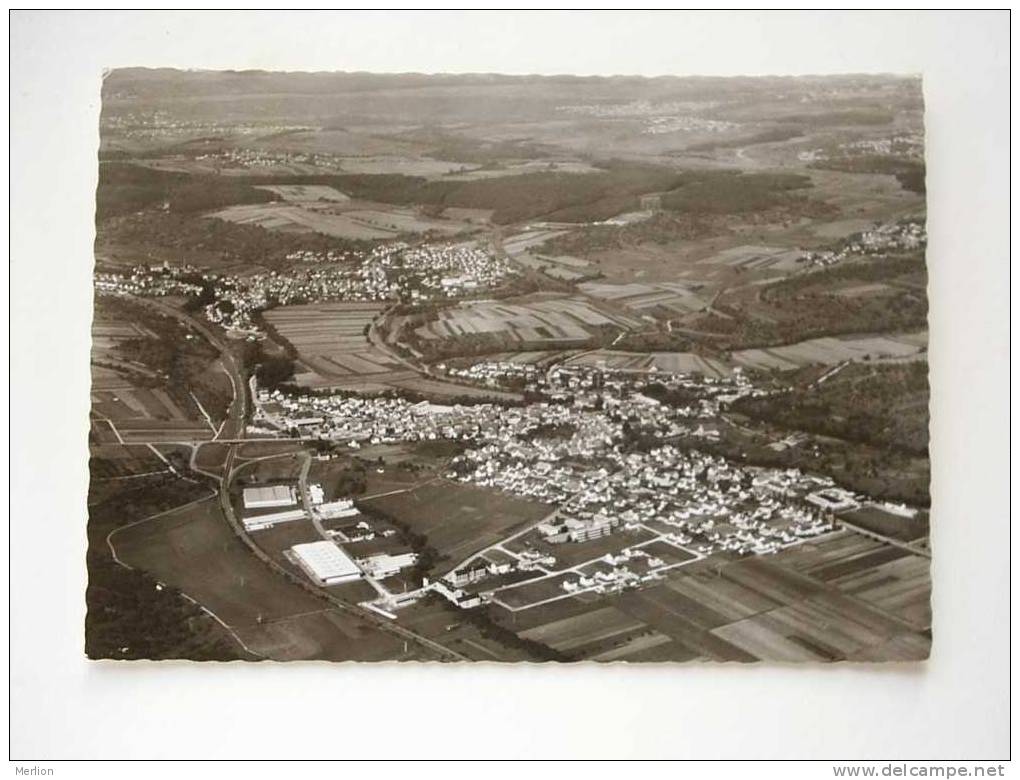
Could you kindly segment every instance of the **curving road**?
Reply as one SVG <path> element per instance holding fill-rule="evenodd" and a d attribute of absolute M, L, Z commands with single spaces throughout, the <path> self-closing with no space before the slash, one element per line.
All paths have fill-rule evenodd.
<path fill-rule="evenodd" d="M 301 580 L 280 565 L 254 543 L 236 516 L 230 500 L 230 486 L 238 473 L 246 464 L 234 466 L 238 444 L 244 442 L 245 420 L 248 406 L 245 382 L 239 361 L 226 342 L 204 323 L 186 313 L 154 299 L 133 298 L 139 302 L 176 319 L 198 332 L 220 352 L 221 362 L 231 380 L 234 392 L 221 433 L 229 427 L 234 428 L 233 436 L 228 435 L 216 442 L 228 444 L 228 450 L 219 481 L 218 495 L 222 512 L 229 525 L 253 555 L 289 582 L 329 601 L 335 609 L 354 615 L 381 630 L 422 646 L 445 660 L 469 660 L 467 657 L 437 642 L 390 621 L 371 611 L 344 601 L 330 593 Z"/>
<path fill-rule="evenodd" d="M 249 464 L 233 465 L 236 447 L 230 447 L 220 483 L 219 497 L 222 511 L 234 532 L 257 558 L 291 583 L 303 588 L 313 594 L 328 601 L 338 610 L 358 617 L 379 629 L 395 635 L 405 640 L 414 642 L 437 654 L 442 658 L 448 660 L 469 660 L 467 657 L 441 644 L 388 620 L 371 611 L 344 601 L 330 593 L 302 580 L 281 566 L 253 542 L 235 515 L 230 499 L 229 487 L 239 471 Z"/>

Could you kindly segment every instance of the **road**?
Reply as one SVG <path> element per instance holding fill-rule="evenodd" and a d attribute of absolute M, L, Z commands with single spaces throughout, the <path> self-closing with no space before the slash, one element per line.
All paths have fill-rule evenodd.
<path fill-rule="evenodd" d="M 311 464 L 311 457 L 305 450 L 300 453 L 302 460 L 302 464 L 299 476 L 299 491 L 304 511 L 312 522 L 317 532 L 323 540 L 329 541 L 335 544 L 335 540 L 324 528 L 318 515 L 313 509 L 308 490 L 308 476 Z M 362 576 L 382 598 L 388 601 L 392 600 L 392 594 L 364 569 L 354 557 L 350 556 L 354 563 L 361 572 Z"/>
<path fill-rule="evenodd" d="M 173 318 L 202 335 L 220 354 L 220 361 L 232 385 L 233 398 L 227 412 L 227 421 L 237 427 L 233 433 L 238 439 L 243 438 L 245 421 L 248 407 L 247 396 L 243 389 L 245 387 L 244 374 L 239 360 L 224 340 L 203 322 L 183 311 L 153 298 L 132 297 L 132 300 Z M 220 427 L 220 435 L 226 429 L 227 425 Z M 229 432 L 225 438 L 230 438 Z"/>
<path fill-rule="evenodd" d="M 284 568 L 254 543 L 236 517 L 230 499 L 229 487 L 240 470 L 248 464 L 234 465 L 235 449 L 232 445 L 228 454 L 223 476 L 220 482 L 219 497 L 222 511 L 232 529 L 254 556 L 289 582 L 329 602 L 339 611 L 354 615 L 379 629 L 420 645 L 447 660 L 469 660 L 466 656 L 393 622 L 369 610 L 350 604 L 302 579 Z"/>
<path fill-rule="evenodd" d="M 414 372 L 419 376 L 432 382 L 444 384 L 452 389 L 461 390 L 466 394 L 478 392 L 479 387 L 473 384 L 455 381 L 451 378 L 440 373 L 433 373 L 429 366 L 415 363 L 405 358 L 390 347 L 378 332 L 377 326 L 393 308 L 391 305 L 370 322 L 367 334 L 367 339 L 372 346 L 397 363 Z M 505 390 L 488 389 L 493 396 L 499 396 L 518 401 L 523 400 L 523 395 Z"/>
<path fill-rule="evenodd" d="M 836 519 L 840 525 L 847 529 L 862 535 L 904 550 L 912 554 L 931 559 L 931 552 L 922 548 L 912 543 L 903 541 L 851 523 L 840 517 Z"/>
<path fill-rule="evenodd" d="M 377 324 L 385 318 L 395 306 L 395 304 L 383 310 L 377 317 L 370 321 L 366 337 L 370 344 L 389 358 L 420 375 L 429 378 L 433 378 L 428 370 L 409 361 L 391 349 L 377 331 Z"/>
<path fill-rule="evenodd" d="M 176 319 L 199 333 L 219 351 L 221 362 L 231 381 L 234 396 L 228 408 L 226 424 L 220 430 L 233 428 L 233 437 L 229 434 L 216 442 L 229 445 L 219 482 L 218 496 L 223 515 L 231 528 L 254 556 L 288 581 L 329 602 L 336 610 L 355 615 L 376 628 L 417 644 L 447 660 L 469 660 L 467 657 L 443 645 L 395 623 L 371 611 L 348 603 L 300 578 L 284 568 L 254 543 L 236 516 L 230 498 L 230 486 L 238 473 L 246 464 L 235 466 L 237 446 L 247 441 L 244 437 L 245 423 L 248 405 L 242 366 L 227 343 L 206 325 L 186 313 L 154 299 L 134 298 L 139 302 Z"/>
<path fill-rule="evenodd" d="M 469 556 L 456 565 L 450 568 L 447 574 L 453 573 L 459 569 L 463 568 L 477 559 L 481 558 L 488 551 L 501 546 L 526 534 L 541 524 L 554 521 L 559 514 L 563 510 L 563 506 L 574 496 L 568 496 L 561 504 L 557 506 L 548 514 L 528 524 L 514 533 L 483 549 Z"/>
<path fill-rule="evenodd" d="M 122 567 L 134 571 L 133 567 L 118 557 L 113 539 L 116 534 L 129 528 L 180 512 L 214 498 L 217 495 L 213 492 L 208 495 L 197 499 L 186 504 L 145 517 L 114 529 L 106 536 L 106 542 L 113 560 Z M 247 646 L 233 628 L 207 607 L 179 588 L 176 591 L 186 600 L 198 607 L 221 626 L 238 644 L 245 651 L 255 658 L 261 659 L 266 657 Z"/>

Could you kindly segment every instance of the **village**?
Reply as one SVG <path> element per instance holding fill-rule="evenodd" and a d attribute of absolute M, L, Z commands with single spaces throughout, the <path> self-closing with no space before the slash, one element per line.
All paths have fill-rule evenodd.
<path fill-rule="evenodd" d="M 104 132 L 115 132 L 126 138 L 135 139 L 158 140 L 195 136 L 203 134 L 232 134 L 247 135 L 294 132 L 305 128 L 301 125 L 254 122 L 220 121 L 202 121 L 176 118 L 167 111 L 141 111 L 103 117 L 101 126 Z M 200 155 L 196 159 L 211 159 L 219 157 L 219 155 Z M 231 154 L 237 154 L 233 149 L 221 156 L 226 159 Z M 255 151 L 243 150 L 248 153 L 258 155 Z"/>
<path fill-rule="evenodd" d="M 242 276 L 204 272 L 193 267 L 162 264 L 136 267 L 125 273 L 97 272 L 96 289 L 98 294 L 154 297 L 173 296 L 200 297 L 205 287 L 211 288 L 213 301 L 203 301 L 206 319 L 223 327 L 230 336 L 255 340 L 265 336 L 255 319 L 258 313 L 269 308 L 294 303 L 338 301 L 366 301 L 422 303 L 426 301 L 452 299 L 498 287 L 520 272 L 509 262 L 471 244 L 426 244 L 413 246 L 403 242 L 391 242 L 360 255 L 349 250 L 321 253 L 304 251 L 288 254 L 288 260 L 310 264 L 290 271 L 262 271 Z"/>
<path fill-rule="evenodd" d="M 835 530 L 835 512 L 857 507 L 862 498 L 836 486 L 830 478 L 791 470 L 745 466 L 720 456 L 672 444 L 678 437 L 708 443 L 719 439 L 715 422 L 726 402 L 762 392 L 740 373 L 724 381 L 684 374 L 656 376 L 656 382 L 674 390 L 681 388 L 699 396 L 686 405 L 666 405 L 641 392 L 648 379 L 601 368 L 555 366 L 545 372 L 513 364 L 483 362 L 453 373 L 494 384 L 525 376 L 528 391 L 543 399 L 523 407 L 488 404 L 446 406 L 391 397 L 363 397 L 352 394 L 312 395 L 253 387 L 256 406 L 250 435 L 288 435 L 328 441 L 355 451 L 372 445 L 443 440 L 461 442 L 465 449 L 446 463 L 445 480 L 492 489 L 556 507 L 551 515 L 454 566 L 443 578 L 424 584 L 420 593 L 435 591 L 463 609 L 492 601 L 513 611 L 586 592 L 604 594 L 659 581 L 670 569 L 717 554 L 766 555 Z M 592 558 L 566 567 L 559 564 L 560 551 L 605 539 Z M 395 609 L 392 599 L 383 598 L 376 607 Z"/>
<path fill-rule="evenodd" d="M 876 255 L 917 250 L 926 246 L 927 236 L 924 223 L 916 220 L 903 220 L 895 222 L 886 223 L 852 236 L 845 240 L 838 249 L 813 252 L 806 255 L 804 260 L 813 266 L 827 267 L 859 256 Z"/>
<path fill-rule="evenodd" d="M 425 114 L 411 91 L 382 89 L 375 76 L 206 76 L 138 73 L 110 83 L 97 197 L 90 489 L 95 496 L 96 577 L 111 554 L 165 589 L 176 588 L 244 634 L 239 645 L 217 624 L 196 632 L 186 597 L 169 604 L 181 640 L 158 645 L 166 658 L 217 638 L 216 655 L 279 658 L 468 659 L 484 661 L 846 659 L 917 657 L 927 650 L 929 545 L 926 219 L 914 139 L 924 132 L 918 79 L 617 83 L 505 82 L 506 101 L 477 100 L 485 89 L 435 82 L 438 92 L 463 96 L 463 123 L 432 95 Z M 146 602 L 92 593 L 96 657 L 140 656 L 151 636 Z M 210 80 L 202 104 L 151 98 L 176 78 Z M 138 517 L 177 505 L 182 521 L 127 524 L 121 506 L 138 504 Z M 858 609 L 888 612 L 881 630 L 855 641 Z M 334 84 L 373 115 L 349 118 L 328 95 Z M 129 597 L 139 583 L 126 580 L 109 590 Z M 799 160 L 798 152 L 818 148 L 831 159 Z"/>

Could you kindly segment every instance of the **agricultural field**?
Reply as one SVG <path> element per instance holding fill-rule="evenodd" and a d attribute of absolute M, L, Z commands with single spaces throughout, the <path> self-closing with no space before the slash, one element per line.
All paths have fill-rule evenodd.
<path fill-rule="evenodd" d="M 365 393 L 379 393 L 395 390 L 422 396 L 449 399 L 467 397 L 490 399 L 519 400 L 520 395 L 496 390 L 481 390 L 474 386 L 443 381 L 425 376 L 409 368 L 370 342 L 367 336 L 368 327 L 386 308 L 384 304 L 361 302 L 340 302 L 277 307 L 266 312 L 264 316 L 275 332 L 298 357 L 294 380 L 297 386 L 314 389 L 330 387 Z"/>
<path fill-rule="evenodd" d="M 363 208 L 354 211 L 346 212 L 345 216 L 358 224 L 365 225 L 381 231 L 387 231 L 393 236 L 411 233 L 419 234 L 429 232 L 452 235 L 473 230 L 473 225 L 451 220 L 426 217 L 414 209 L 401 209 L 380 207 L 375 209 Z"/>
<path fill-rule="evenodd" d="M 594 167 L 587 163 L 578 161 L 569 161 L 541 160 L 506 164 L 497 166 L 473 168 L 468 170 L 447 173 L 443 178 L 447 180 L 468 181 L 491 178 L 520 175 L 542 172 L 552 172 L 577 174 L 598 173 L 600 169 Z"/>
<path fill-rule="evenodd" d="M 589 282 L 578 285 L 579 290 L 592 297 L 613 302 L 632 311 L 637 315 L 668 319 L 679 317 L 704 309 L 708 304 L 711 296 L 704 293 L 701 285 L 693 284 L 663 282 L 655 284 L 632 283 L 628 284 L 614 284 L 595 282 Z"/>
<path fill-rule="evenodd" d="M 854 337 L 837 337 L 812 339 L 795 344 L 759 349 L 736 350 L 731 353 L 731 359 L 735 363 L 746 368 L 762 370 L 788 370 L 811 365 L 835 365 L 844 361 L 881 360 L 901 361 L 926 360 L 928 339 L 927 330 L 903 334 Z"/>
<path fill-rule="evenodd" d="M 858 529 L 905 542 L 916 542 L 928 536 L 929 526 L 927 513 L 921 512 L 910 515 L 899 514 L 891 512 L 886 508 L 876 504 L 866 504 L 856 509 L 841 513 L 840 520 Z"/>
<path fill-rule="evenodd" d="M 218 431 L 200 417 L 197 409 L 189 410 L 193 416 L 188 416 L 159 388 L 152 389 L 132 387 L 119 389 L 115 391 L 94 391 L 92 395 L 93 432 L 100 442 L 167 442 L 212 439 Z"/>
<path fill-rule="evenodd" d="M 139 160 L 138 164 L 153 170 L 194 175 L 213 175 L 240 180 L 255 176 L 312 176 L 338 172 L 338 167 L 324 162 L 302 161 L 296 159 L 267 162 L 254 166 L 215 155 L 178 155 L 170 154 L 159 158 Z"/>
<path fill-rule="evenodd" d="M 270 456 L 262 456 L 245 465 L 241 478 L 237 480 L 237 485 L 246 484 L 296 484 L 301 466 L 302 461 L 299 451 L 293 452 L 286 451 Z M 240 507 L 241 495 L 239 487 L 234 490 Z"/>
<path fill-rule="evenodd" d="M 573 297 L 517 302 L 473 302 L 442 310 L 436 320 L 417 329 L 415 333 L 418 338 L 426 341 L 481 336 L 493 336 L 504 339 L 509 344 L 517 344 L 540 350 L 543 344 L 583 343 L 602 333 L 620 331 L 638 327 L 640 323 L 633 318 L 601 310 L 585 298 Z"/>
<path fill-rule="evenodd" d="M 366 335 L 369 325 L 386 307 L 382 304 L 350 302 L 279 306 L 266 312 L 265 318 L 279 335 L 296 350 L 299 362 L 305 368 L 295 374 L 296 383 L 303 387 L 316 387 L 328 385 L 335 380 L 368 375 L 385 374 L 398 368 L 399 364 L 371 344 Z"/>
<path fill-rule="evenodd" d="M 94 393 L 113 392 L 120 390 L 129 390 L 134 387 L 128 376 L 130 376 L 127 371 L 119 371 L 104 365 L 92 363 L 91 367 L 92 387 Z"/>
<path fill-rule="evenodd" d="M 114 559 L 106 538 L 117 530 L 142 519 L 192 502 L 212 499 L 208 485 L 180 480 L 166 471 L 166 465 L 147 447 L 92 446 L 91 477 L 88 499 L 88 587 L 86 591 L 85 652 L 89 658 L 223 660 L 254 659 L 236 640 L 193 600 L 145 572 L 125 567 Z"/>
<path fill-rule="evenodd" d="M 278 575 L 256 559 L 233 534 L 222 516 L 217 501 L 210 501 L 164 516 L 157 522 L 145 522 L 118 531 L 111 540 L 118 557 L 131 566 L 142 569 L 180 589 L 212 611 L 254 655 L 275 660 L 320 659 L 353 660 L 378 660 L 404 658 L 403 643 L 378 631 L 359 619 L 332 609 L 329 604 Z"/>
<path fill-rule="evenodd" d="M 328 155 L 336 157 L 409 156 L 419 153 L 422 149 L 420 145 L 395 138 L 382 136 L 361 128 L 337 128 L 324 127 L 303 129 L 290 132 L 264 136 L 249 144 L 251 149 L 280 152 Z"/>
<path fill-rule="evenodd" d="M 390 207 L 383 208 L 347 207 L 340 211 L 335 204 L 320 202 L 305 202 L 266 203 L 229 206 L 208 216 L 243 225 L 255 225 L 271 230 L 295 233 L 318 233 L 342 239 L 361 240 L 393 239 L 403 234 L 433 232 L 451 235 L 474 229 L 474 226 L 464 223 L 425 217 L 413 209 Z"/>
<path fill-rule="evenodd" d="M 489 635 L 490 633 L 468 621 L 460 611 L 438 598 L 427 598 L 401 610 L 398 616 L 398 623 L 418 633 L 436 640 L 474 661 L 507 662 L 536 660 L 522 648 L 516 647 Z"/>
<path fill-rule="evenodd" d="M 579 254 L 598 268 L 607 282 L 623 284 L 638 282 L 665 282 L 707 286 L 711 293 L 735 283 L 746 284 L 754 280 L 779 278 L 799 271 L 805 266 L 797 260 L 807 251 L 823 249 L 858 232 L 882 223 L 923 214 L 923 196 L 903 190 L 892 176 L 841 175 L 815 170 L 805 171 L 812 184 L 809 190 L 812 202 L 820 204 L 817 213 L 786 212 L 782 209 L 734 215 L 691 215 L 659 213 L 646 222 L 628 226 L 592 226 L 568 233 L 562 230 L 547 238 L 556 251 Z"/>
<path fill-rule="evenodd" d="M 490 388 L 480 388 L 472 385 L 427 378 L 412 372 L 410 375 L 400 374 L 392 375 L 386 385 L 393 389 L 406 391 L 416 397 L 421 396 L 443 400 L 458 401 L 473 399 L 481 401 L 493 401 L 518 402 L 523 397 L 518 393 Z"/>
<path fill-rule="evenodd" d="M 549 350 L 540 350 L 494 353 L 486 356 L 489 361 L 522 365 L 529 364 L 545 367 L 559 361 L 566 356 L 574 354 L 574 351 Z M 448 365 L 459 366 L 469 366 L 473 361 L 467 358 L 449 360 Z"/>
<path fill-rule="evenodd" d="M 754 270 L 768 270 L 787 273 L 798 270 L 799 266 L 798 262 L 803 257 L 805 253 L 796 249 L 744 245 L 725 250 L 700 262 L 707 264 L 723 264 L 743 271 Z"/>
<path fill-rule="evenodd" d="M 211 216 L 219 219 L 244 225 L 252 225 L 268 229 L 289 232 L 317 232 L 336 237 L 352 239 L 379 239 L 392 237 L 396 232 L 374 228 L 369 225 L 360 223 L 345 214 L 335 214 L 293 205 L 265 204 L 231 206 L 221 211 L 215 212 Z"/>
<path fill-rule="evenodd" d="M 543 642 L 580 660 L 607 661 L 684 661 L 703 659 L 726 661 L 797 661 L 872 660 L 879 657 L 912 660 L 927 657 L 930 641 L 928 560 L 848 531 L 840 531 L 788 549 L 770 557 L 700 562 L 675 569 L 661 585 L 588 602 L 578 597 L 546 603 L 532 609 L 510 613 L 497 606 L 492 608 L 495 620 L 518 631 L 522 637 Z M 557 590 L 554 582 L 528 596 L 549 596 Z"/>
<path fill-rule="evenodd" d="M 362 157 L 340 157 L 337 161 L 340 168 L 344 173 L 371 175 L 399 175 L 420 177 L 428 179 L 455 178 L 465 175 L 470 167 L 460 163 L 420 156 L 366 156 Z"/>
<path fill-rule="evenodd" d="M 521 632 L 522 637 L 546 644 L 559 651 L 572 651 L 590 644 L 605 641 L 618 636 L 631 633 L 644 626 L 641 622 L 613 607 L 606 607 L 555 621 Z"/>
<path fill-rule="evenodd" d="M 513 255 L 515 261 L 524 267 L 541 272 L 554 279 L 569 282 L 575 282 L 598 275 L 598 270 L 585 260 L 565 255 L 552 256 L 523 251 Z"/>
<path fill-rule="evenodd" d="M 331 187 L 323 185 L 312 185 L 261 185 L 256 188 L 272 192 L 280 196 L 284 201 L 302 203 L 307 203 L 320 201 L 335 202 L 346 202 L 350 200 L 348 196 Z"/>
<path fill-rule="evenodd" d="M 567 234 L 568 230 L 534 229 L 529 228 L 523 232 L 514 234 L 503 239 L 502 245 L 507 254 L 513 257 L 526 253 L 530 248 L 539 246 L 559 236 Z"/>
<path fill-rule="evenodd" d="M 156 371 L 139 361 L 127 359 L 117 350 L 120 345 L 145 340 L 154 341 L 158 338 L 154 332 L 142 325 L 117 319 L 96 319 L 93 328 L 91 412 L 93 435 L 102 443 L 188 440 L 211 438 L 218 432 L 205 414 L 196 397 L 190 394 L 181 399 L 178 394 L 170 395 Z"/>
<path fill-rule="evenodd" d="M 603 366 L 609 369 L 638 372 L 691 373 L 713 378 L 723 378 L 732 374 L 732 367 L 716 358 L 702 356 L 694 353 L 672 352 L 651 352 L 645 353 L 608 350 L 595 350 L 566 360 L 568 365 Z"/>
<path fill-rule="evenodd" d="M 462 207 L 448 207 L 443 209 L 440 215 L 443 219 L 482 225 L 486 225 L 490 223 L 494 210 L 490 209 L 486 209 Z"/>

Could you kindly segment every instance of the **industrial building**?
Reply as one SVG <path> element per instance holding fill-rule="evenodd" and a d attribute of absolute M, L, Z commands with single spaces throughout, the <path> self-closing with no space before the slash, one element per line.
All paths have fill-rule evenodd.
<path fill-rule="evenodd" d="M 831 487 L 806 496 L 805 500 L 814 505 L 830 511 L 842 511 L 856 508 L 859 504 L 853 493 L 837 487 Z"/>
<path fill-rule="evenodd" d="M 293 486 L 283 485 L 248 487 L 243 490 L 243 501 L 245 509 L 261 509 L 292 506 L 298 502 Z"/>
<path fill-rule="evenodd" d="M 291 549 L 297 563 L 314 582 L 323 585 L 339 584 L 361 578 L 361 571 L 352 559 L 337 545 L 328 540 L 295 545 Z"/>
<path fill-rule="evenodd" d="M 360 514 L 359 510 L 354 505 L 353 499 L 340 499 L 335 501 L 320 504 L 316 510 L 321 518 L 326 519 L 334 519 L 352 516 Z"/>
<path fill-rule="evenodd" d="M 324 491 L 320 484 L 308 484 L 308 491 L 310 502 L 313 506 L 322 504 L 325 499 Z"/>
<path fill-rule="evenodd" d="M 537 529 L 547 542 L 555 544 L 566 542 L 583 542 L 609 535 L 620 522 L 620 518 L 616 515 L 608 516 L 602 513 L 598 513 L 584 518 L 568 518 L 559 524 L 545 522 L 538 524 Z"/>
<path fill-rule="evenodd" d="M 256 531 L 272 527 L 281 523 L 297 520 L 306 517 L 305 510 L 298 508 L 275 513 L 245 517 L 241 519 L 246 531 Z"/>
<path fill-rule="evenodd" d="M 417 555 L 412 552 L 395 555 L 383 553 L 370 556 L 359 561 L 360 565 L 374 578 L 381 579 L 397 574 L 401 569 L 412 566 L 417 562 Z"/>

